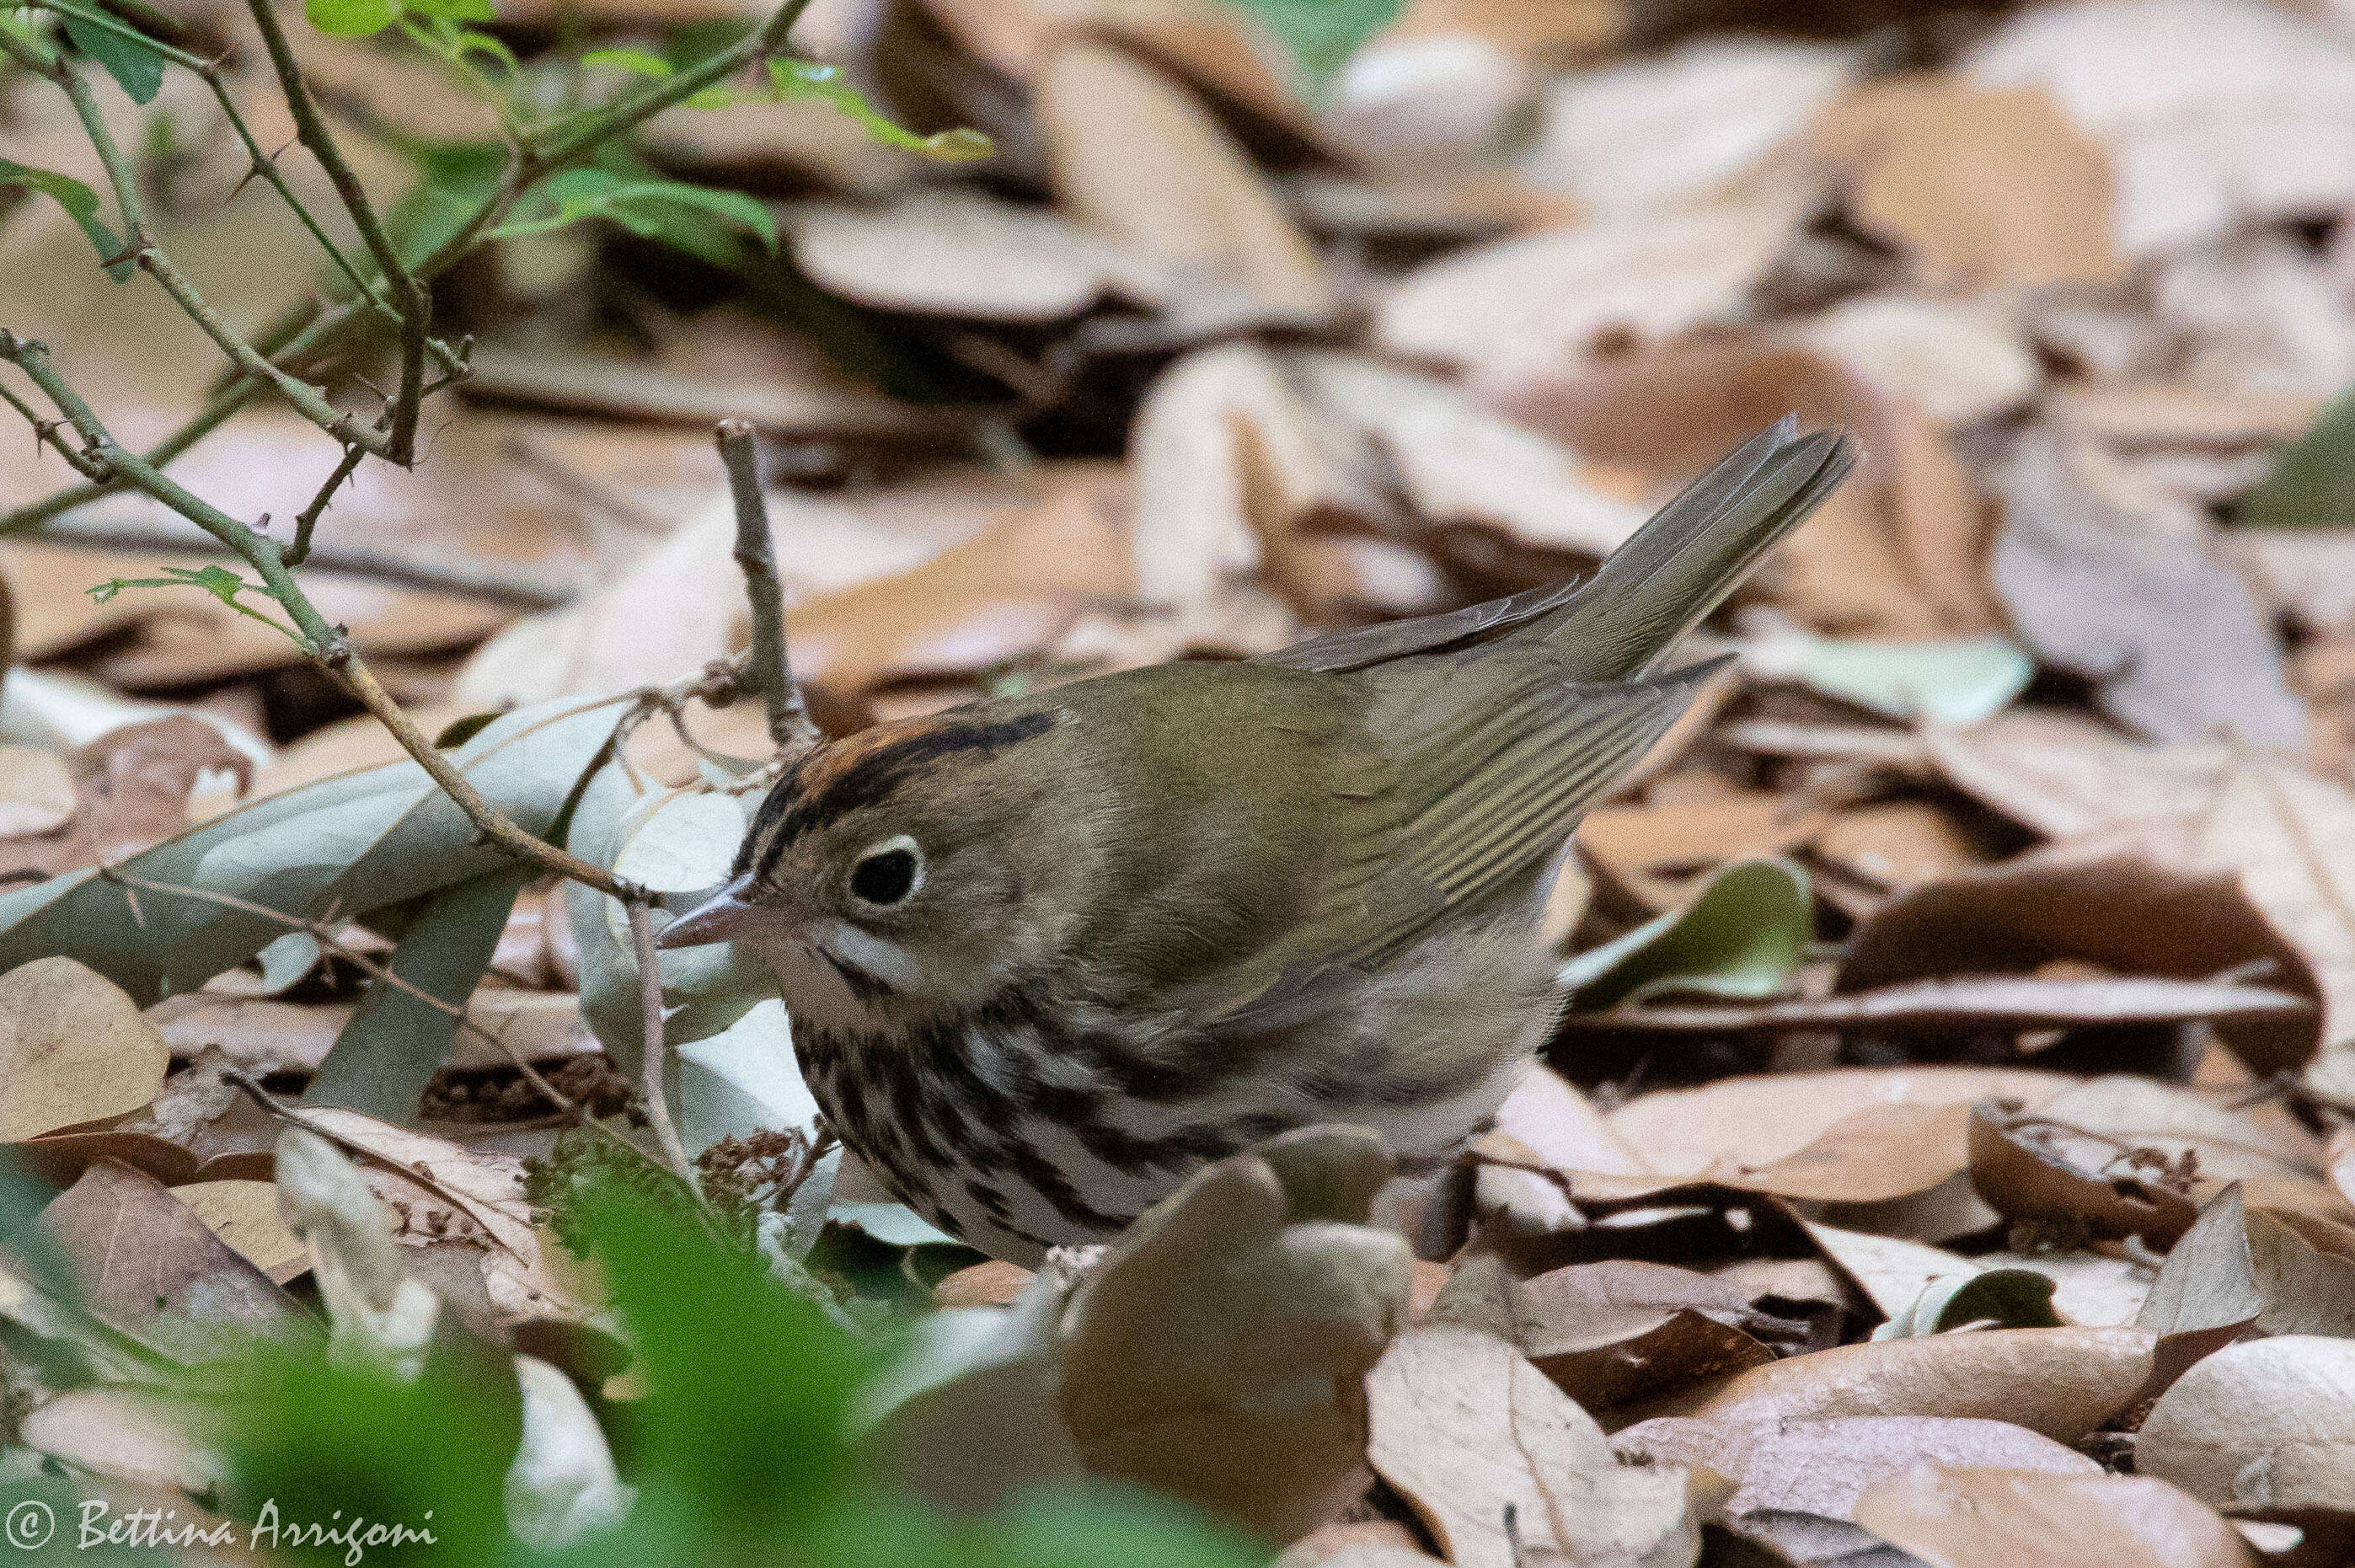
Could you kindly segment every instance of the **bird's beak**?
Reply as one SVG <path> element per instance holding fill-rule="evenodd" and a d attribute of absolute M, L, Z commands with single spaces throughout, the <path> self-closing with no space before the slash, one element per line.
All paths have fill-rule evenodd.
<path fill-rule="evenodd" d="M 751 880 L 749 874 L 728 882 L 656 935 L 655 946 L 666 950 L 691 947 L 730 940 L 751 927 L 762 911 L 748 899 Z"/>

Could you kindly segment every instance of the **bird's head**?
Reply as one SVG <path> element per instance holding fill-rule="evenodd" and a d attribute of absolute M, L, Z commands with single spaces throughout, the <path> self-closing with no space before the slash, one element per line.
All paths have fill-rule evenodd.
<path fill-rule="evenodd" d="M 987 718 L 953 712 L 876 727 L 817 750 L 791 770 L 762 804 L 723 889 L 663 931 L 658 945 L 678 947 L 730 940 L 745 944 L 774 969 L 789 1008 L 812 1022 L 843 1028 L 899 1027 L 978 1008 L 1015 975 L 1052 956 L 1070 927 L 1057 913 L 1076 904 L 1074 880 L 1084 875 L 1084 831 L 1048 789 L 1058 731 L 1069 716 L 1050 708 Z"/>

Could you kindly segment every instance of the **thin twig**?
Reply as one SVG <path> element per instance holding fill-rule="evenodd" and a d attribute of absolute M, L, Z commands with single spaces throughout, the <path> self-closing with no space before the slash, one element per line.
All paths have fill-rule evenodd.
<path fill-rule="evenodd" d="M 627 911 L 642 997 L 641 1088 L 645 1111 L 666 1157 L 700 1208 L 709 1212 L 709 1204 L 668 1108 L 665 1081 L 666 1057 L 659 955 L 655 947 L 649 902 L 640 898 L 628 901 Z"/>
<path fill-rule="evenodd" d="M 331 540 L 316 541 L 305 563 L 314 571 L 338 572 L 406 587 L 466 596 L 528 609 L 548 609 L 569 603 L 579 596 L 577 590 L 558 582 L 499 572 L 452 560 L 439 562 Z M 102 524 L 65 526 L 44 536 L 55 543 L 176 554 L 210 553 L 209 542 L 166 525 L 112 521 Z"/>
<path fill-rule="evenodd" d="M 742 684 L 763 697 L 768 732 L 781 752 L 801 752 L 816 745 L 821 738 L 792 673 L 786 643 L 783 598 L 758 467 L 757 447 L 752 427 L 743 420 L 720 421 L 716 434 L 718 448 L 730 477 L 736 525 L 733 556 L 743 575 L 751 612 L 751 641 Z"/>
<path fill-rule="evenodd" d="M 283 553 L 284 564 L 291 569 L 303 563 L 311 555 L 313 536 L 316 523 L 330 505 L 336 491 L 348 479 L 367 455 L 366 449 L 356 444 L 346 446 L 339 462 L 307 506 L 294 517 L 294 539 Z"/>
<path fill-rule="evenodd" d="M 320 945 L 354 965 L 372 979 L 454 1019 L 457 1025 L 502 1052 L 535 1089 L 565 1112 L 587 1115 L 526 1061 L 512 1042 L 476 1023 L 464 1008 L 423 989 L 344 942 L 329 924 L 217 891 L 139 878 L 112 866 L 101 866 L 96 873 L 101 880 L 152 892 L 180 896 L 261 917 L 311 936 Z"/>
<path fill-rule="evenodd" d="M 401 374 L 383 455 L 405 466 L 413 459 L 415 432 L 424 378 L 423 362 L 432 314 L 431 296 L 407 268 L 334 140 L 303 76 L 270 0 L 250 0 L 249 7 L 262 37 L 303 144 L 325 172 L 340 201 L 382 274 L 401 326 Z"/>
<path fill-rule="evenodd" d="M 84 439 L 83 456 L 103 465 L 204 528 L 257 569 L 270 595 L 284 607 L 294 624 L 302 650 L 318 667 L 339 679 L 357 699 L 389 729 L 402 747 L 473 821 L 483 840 L 525 860 L 626 901 L 644 895 L 634 885 L 525 830 L 486 801 L 450 758 L 433 744 L 351 648 L 344 629 L 329 625 L 295 582 L 276 541 L 224 513 L 121 447 L 88 406 L 55 369 L 45 346 L 0 328 L 0 359 L 18 365 Z"/>

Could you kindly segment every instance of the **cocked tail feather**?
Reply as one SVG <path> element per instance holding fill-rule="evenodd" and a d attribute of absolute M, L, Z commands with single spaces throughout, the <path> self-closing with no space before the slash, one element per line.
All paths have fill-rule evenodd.
<path fill-rule="evenodd" d="M 1714 611 L 1771 548 L 1812 513 L 1853 468 L 1859 453 L 1850 437 L 1829 432 L 1798 437 L 1796 416 L 1788 415 L 1721 462 L 1659 510 L 1560 606 L 1519 635 L 1540 636 L 1571 662 L 1578 679 L 1598 681 L 1632 677 L 1650 667 L 1675 641 Z"/>
<path fill-rule="evenodd" d="M 1552 646 L 1571 679 L 1593 683 L 1643 673 L 1680 636 L 1715 610 L 1770 549 L 1808 516 L 1853 468 L 1860 454 L 1850 437 L 1829 432 L 1799 437 L 1796 416 L 1785 416 L 1665 505 L 1582 582 L 1543 587 L 1453 612 L 1316 636 L 1263 657 L 1263 663 L 1327 674 L 1362 669 L 1409 656 L 1450 652 L 1512 637 L 1539 638 Z"/>

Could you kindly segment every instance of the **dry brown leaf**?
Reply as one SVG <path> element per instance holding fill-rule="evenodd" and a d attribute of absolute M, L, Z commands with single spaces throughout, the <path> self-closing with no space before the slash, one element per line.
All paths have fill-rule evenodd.
<path fill-rule="evenodd" d="M 1453 384 L 1356 355 L 1317 352 L 1286 355 L 1283 365 L 1316 406 L 1337 413 L 1366 433 L 1389 458 L 1413 511 L 1426 523 L 1472 525 L 1496 529 L 1528 549 L 1600 558 L 1626 539 L 1644 520 L 1645 510 L 1625 493 L 1625 476 L 1604 471 L 1544 434 L 1511 423 Z"/>
<path fill-rule="evenodd" d="M 2228 1346 L 2193 1365 L 2158 1400 L 2138 1428 L 2137 1470 L 2174 1484 L 2211 1506 L 2253 1510 L 2348 1509 L 2355 1498 L 2355 1339 L 2286 1335 Z"/>
<path fill-rule="evenodd" d="M 2049 855 L 2020 858 L 1998 866 L 1961 871 L 1885 902 L 1858 926 L 1841 960 L 1834 990 L 1854 994 L 1922 977 L 1959 974 L 2026 974 L 2059 959 L 2093 964 L 2117 974 L 2198 979 L 2240 970 L 2268 989 L 2319 998 L 2319 987 L 2303 956 L 2264 917 L 2230 874 L 2186 874 L 2141 856 L 2087 859 Z M 2318 1015 L 2220 1022 L 2221 1035 L 2254 1070 L 2268 1072 L 2302 1065 L 2313 1053 L 2322 1024 Z"/>
<path fill-rule="evenodd" d="M 2151 1148 L 2180 1166 L 2190 1154 L 2200 1179 L 2219 1186 L 2231 1181 L 2318 1178 L 2322 1171 L 2323 1144 L 2295 1117 L 2267 1116 L 2232 1104 L 2241 1091 L 2214 1093 L 2132 1074 L 2109 1074 L 2076 1084 L 2040 1106 L 2042 1115 L 2138 1147 Z"/>
<path fill-rule="evenodd" d="M 1276 1561 L 1274 1568 L 1426 1568 L 1440 1562 L 1420 1551 L 1414 1533 L 1402 1525 L 1384 1520 L 1362 1522 L 1341 1522 L 1322 1526 L 1292 1544 Z"/>
<path fill-rule="evenodd" d="M 2333 1134 L 2327 1154 L 2328 1168 L 2333 1186 L 2351 1203 L 2355 1203 L 2355 1127 L 2342 1126 Z"/>
<path fill-rule="evenodd" d="M 518 1321 L 585 1318 L 589 1310 L 577 1300 L 524 1195 L 524 1163 L 515 1157 L 467 1147 L 349 1111 L 320 1107 L 304 1112 L 307 1126 L 376 1157 L 357 1163 L 369 1186 L 397 1218 L 396 1238 L 405 1249 L 447 1250 L 459 1266 L 479 1276 L 491 1314 L 474 1327 L 495 1339 Z M 475 1300 L 454 1296 L 449 1304 L 463 1314 L 474 1311 Z"/>
<path fill-rule="evenodd" d="M 1529 109 L 1537 79 L 1526 61 L 1485 37 L 1462 32 L 1438 35 L 1377 37 L 1361 46 L 1341 67 L 1326 89 L 1318 120 L 1327 140 L 1348 162 L 1391 178 L 1420 176 L 1437 185 L 1486 165 L 1486 155 L 1511 134 Z"/>
<path fill-rule="evenodd" d="M 2049 1473 L 2008 1468 L 1944 1467 L 1926 1464 L 1870 1488 L 1857 1503 L 1857 1520 L 1880 1537 L 1940 1568 L 2079 1568 L 2094 1551 L 2101 1563 L 2122 1568 L 2254 1568 L 2259 1560 L 2229 1523 L 2183 1492 L 2148 1477 Z"/>
<path fill-rule="evenodd" d="M 1857 472 L 1779 549 L 1759 588 L 1817 632 L 1903 637 L 1946 636 L 1994 630 L 2001 622 L 1984 582 L 1986 518 L 1952 451 L 1918 409 L 1813 353 L 1788 347 L 1761 334 L 1630 355 L 1579 373 L 1567 362 L 1531 367 L 1495 390 L 1500 408 L 1530 427 L 1554 435 L 1590 460 L 1647 474 L 1662 497 L 1788 411 L 1806 426 L 1845 427 L 1867 454 Z M 1631 284 L 1646 279 L 1642 266 L 1626 270 Z"/>
<path fill-rule="evenodd" d="M 926 7 L 964 47 L 1007 76 L 1033 84 L 1066 38 L 1075 36 L 1105 36 L 1172 72 L 1249 122 L 1248 129 L 1274 133 L 1296 144 L 1317 140 L 1316 123 L 1303 102 L 1296 76 L 1281 45 L 1252 26 L 1248 13 L 1199 0 L 924 0 Z"/>
<path fill-rule="evenodd" d="M 1244 1521 L 1270 1540 L 1290 1540 L 1330 1518 L 1364 1490 L 1367 1374 L 1407 1313 L 1411 1258 L 1402 1238 L 1362 1224 L 1369 1201 L 1395 1168 L 1373 1135 L 1352 1129 L 1306 1129 L 1202 1169 L 1115 1242 L 1065 1313 L 1059 1404 L 1071 1440 L 1091 1470 L 1167 1490 Z"/>
<path fill-rule="evenodd" d="M 1607 348 L 1663 341 L 1701 323 L 1732 315 L 1794 231 L 1804 204 L 1777 196 L 1748 202 L 1593 221 L 1465 249 L 1424 266 L 1391 289 L 1376 306 L 1375 333 L 1380 345 L 1396 354 L 1460 364 L 1485 379 L 1509 380 L 1568 373 Z"/>
<path fill-rule="evenodd" d="M 1985 1329 L 1851 1345 L 1804 1355 L 1741 1373 L 1706 1390 L 1669 1398 L 1631 1414 L 1693 1416 L 1731 1423 L 1905 1415 L 1978 1418 L 2007 1422 L 2071 1445 L 2125 1407 L 2149 1375 L 2153 1360 L 2153 1335 L 2132 1328 Z"/>
<path fill-rule="evenodd" d="M 1133 544 L 1137 592 L 1149 603 L 1177 606 L 1182 624 L 1207 616 L 1221 587 L 1254 571 L 1305 613 L 1310 571 L 1302 552 L 1310 534 L 1342 529 L 1364 533 L 1391 522 L 1396 508 L 1380 489 L 1380 462 L 1368 437 L 1311 407 L 1278 361 L 1253 344 L 1236 344 L 1199 351 L 1178 362 L 1156 380 L 1137 411 L 1129 443 L 1136 492 Z"/>
<path fill-rule="evenodd" d="M 1809 855 L 1873 890 L 1875 894 L 1904 892 L 1977 867 L 1983 859 L 1979 846 L 1958 827 L 1952 813 L 1922 800 L 1900 799 L 1836 811 L 1813 839 Z M 1875 896 L 1870 909 L 1877 912 L 1881 901 Z M 1826 887 L 1827 896 L 1841 896 Z"/>
<path fill-rule="evenodd" d="M 189 800 L 199 781 L 208 775 L 231 777 L 240 792 L 256 776 L 251 761 L 227 742 L 218 729 L 193 716 L 181 714 L 123 726 L 104 734 L 65 759 L 76 795 L 76 808 L 68 819 L 49 831 L 23 834 L 0 843 L 0 872 L 51 876 L 90 866 L 114 863 L 182 831 L 190 824 Z"/>
<path fill-rule="evenodd" d="M 1550 1271 L 1508 1289 L 1522 1315 L 1516 1344 L 1537 1368 L 1587 1411 L 1599 1411 L 1666 1393 L 1773 1360 L 1773 1352 L 1739 1327 L 1753 1317 L 1747 1293 L 1737 1285 L 1693 1271 L 1629 1259 L 1616 1259 Z"/>
<path fill-rule="evenodd" d="M 2113 173 L 2101 149 L 2088 141 L 2041 90 L 1978 88 L 1944 77 L 1920 75 L 1875 82 L 1828 112 L 1817 128 L 1819 148 L 1845 174 L 1850 212 L 1860 227 L 1911 253 L 1918 275 L 1934 288 L 2033 287 L 2063 283 L 2108 283 L 2120 278 L 2126 268 L 2114 245 Z"/>
<path fill-rule="evenodd" d="M 1765 791 L 1742 790 L 1689 799 L 1673 798 L 1645 805 L 1604 807 L 1588 813 L 1577 827 L 1578 843 L 1625 884 L 1650 871 L 1687 869 L 1783 852 L 1807 843 L 1824 824 L 1824 815 L 1786 795 Z"/>
<path fill-rule="evenodd" d="M 1513 1509 L 1522 1550 L 1570 1563 L 1669 1568 L 1696 1561 L 1699 1526 L 1689 1514 L 1685 1473 L 1672 1467 L 1622 1466 L 1595 1422 L 1506 1342 L 1475 1329 L 1441 1325 L 1411 1329 L 1398 1338 L 1368 1379 L 1370 1463 L 1409 1503 L 1459 1568 L 1516 1568 L 1517 1553 L 1506 1532 L 1506 1509 Z"/>
<path fill-rule="evenodd" d="M 943 1308 L 979 1307 L 1003 1307 L 1011 1305 L 1034 1275 L 1031 1270 L 1002 1260 L 991 1260 L 959 1270 L 943 1278 L 932 1287 L 935 1305 Z"/>
<path fill-rule="evenodd" d="M 2138 259 L 2225 233 L 2245 223 L 2341 208 L 2355 197 L 2354 51 L 2321 11 L 2300 16 L 2278 7 L 2209 0 L 2145 0 L 2142 4 L 2063 6 L 2021 13 L 1966 55 L 1959 69 L 1972 80 L 1994 86 L 2040 83 L 2087 136 L 2106 148 L 2116 173 L 2116 232 L 2120 248 Z"/>
<path fill-rule="evenodd" d="M 1564 190 L 1599 211 L 1695 202 L 1736 187 L 1795 142 L 1812 117 L 1845 86 L 1857 64 L 1853 50 L 1831 45 L 1721 36 L 1694 41 L 1660 55 L 1646 55 L 1553 78 L 1543 99 L 1539 130 L 1520 165 L 1525 177 L 1541 187 Z"/>
<path fill-rule="evenodd" d="M 2323 1219 L 2249 1206 L 2236 1183 L 2209 1200 L 2197 1221 L 2171 1248 L 2137 1320 L 2138 1326 L 2163 1336 L 2202 1335 L 2246 1328 L 2259 1335 L 2321 1335 L 2355 1339 L 2355 1229 Z"/>
<path fill-rule="evenodd" d="M 2249 587 L 2210 544 L 2206 522 L 2196 508 L 2153 491 L 2098 449 L 2037 432 L 2022 441 L 1996 477 L 2007 519 L 1988 558 L 1990 579 L 2021 635 L 2045 662 L 2094 680 L 2105 709 L 2121 722 L 2162 743 L 2235 739 L 2299 756 L 2307 739 L 2305 707 L 2288 688 L 2278 640 Z"/>
<path fill-rule="evenodd" d="M 1949 429 L 2002 413 L 2034 394 L 2043 376 L 2036 357 L 2016 325 L 1984 306 L 1891 293 L 1858 295 L 1788 327 L 1793 342 L 1896 394 L 1908 398 L 1938 427 Z"/>
<path fill-rule="evenodd" d="M 1614 1434 L 1612 1445 L 1621 1456 L 1645 1455 L 1657 1463 L 1705 1466 L 1739 1484 L 1722 1509 L 1728 1516 L 1771 1510 L 1853 1520 L 1859 1498 L 1870 1488 L 1920 1464 L 2001 1467 L 2064 1476 L 2102 1474 L 2095 1462 L 2048 1438 L 2007 1422 L 1982 1419 L 1888 1416 L 1743 1424 L 1689 1418 L 1653 1419 Z"/>
<path fill-rule="evenodd" d="M 0 976 L 0 1144 L 137 1110 L 155 1096 L 169 1066 L 169 1053 L 158 1031 L 121 988 L 69 956 L 57 955 L 35 960 Z"/>
<path fill-rule="evenodd" d="M 1764 1166 L 1729 1172 L 1718 1169 L 1704 1174 L 1727 1183 L 1798 1200 L 1847 1203 L 1881 1202 L 1930 1190 L 1966 1168 L 1967 1108 L 1957 1104 L 1884 1104 L 1868 1105 L 1844 1116 L 1806 1146 Z"/>
<path fill-rule="evenodd" d="M 255 1336 L 293 1334 L 313 1326 L 314 1320 L 254 1264 L 229 1247 L 194 1212 L 152 1177 L 113 1160 L 101 1160 L 42 1210 L 37 1222 L 80 1284 L 80 1304 L 109 1326 L 186 1365 L 244 1352 Z"/>
<path fill-rule="evenodd" d="M 1971 1185 L 1984 1201 L 2007 1219 L 2104 1239 L 2139 1237 L 2153 1247 L 2169 1247 L 2196 1221 L 2193 1179 L 2162 1162 L 2163 1156 L 2038 1115 L 2012 1115 L 1989 1101 L 1974 1109 L 1969 1124 Z"/>
<path fill-rule="evenodd" d="M 1082 222 L 1120 243 L 1208 269 L 1266 305 L 1321 317 L 1336 305 L 1333 285 L 1316 252 L 1242 151 L 1194 97 L 1163 72 L 1118 48 L 1082 41 L 1058 48 L 1038 79 L 1033 107 L 1048 145 L 1050 165 L 1058 196 Z"/>
<path fill-rule="evenodd" d="M 1925 1068 L 1859 1068 L 1730 1079 L 1700 1088 L 1644 1094 L 1609 1115 L 1610 1125 L 1657 1172 L 1693 1178 L 1721 1159 L 1737 1169 L 1765 1167 L 1808 1146 L 1847 1116 L 1873 1105 L 1958 1105 L 1989 1095 L 2004 1095 L 2035 1105 L 2050 1099 L 2071 1083 L 2062 1076 L 2022 1070 L 1929 1067 Z"/>
<path fill-rule="evenodd" d="M 2139 745 L 2094 720 L 2061 709 L 2016 709 L 1968 729 L 1932 729 L 1921 740 L 1942 773 L 1956 786 L 1995 810 L 2050 837 L 2066 839 L 2131 823 L 2196 816 L 2206 809 L 2232 758 L 2227 748 L 2214 745 L 2157 747 Z"/>
<path fill-rule="evenodd" d="M 279 1284 L 283 1284 L 310 1267 L 304 1243 L 285 1222 L 275 1184 L 259 1180 L 212 1180 L 169 1187 L 171 1196 L 189 1208 L 218 1238 Z"/>
<path fill-rule="evenodd" d="M 1047 210 L 1018 207 L 966 189 L 914 192 L 879 211 L 815 203 L 793 210 L 789 221 L 794 256 L 814 282 L 871 308 L 1012 322 L 1050 322 L 1076 315 L 1107 294 L 1146 306 L 1165 302 L 1172 293 L 1168 263 L 1155 256 L 1133 254 Z"/>

